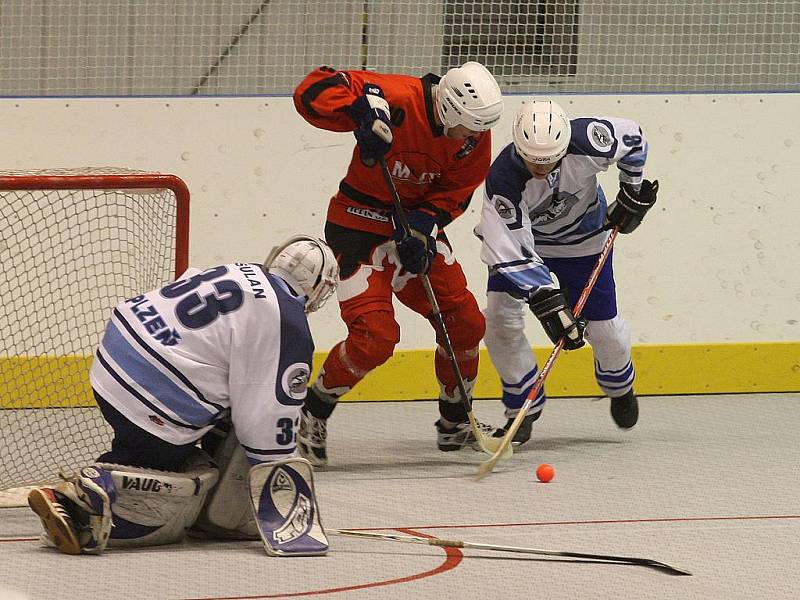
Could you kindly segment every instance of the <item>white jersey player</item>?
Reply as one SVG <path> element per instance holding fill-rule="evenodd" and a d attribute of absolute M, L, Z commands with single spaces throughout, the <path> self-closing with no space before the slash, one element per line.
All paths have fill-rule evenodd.
<path fill-rule="evenodd" d="M 264 264 L 237 262 L 203 270 L 190 268 L 177 280 L 158 289 L 121 301 L 113 311 L 89 374 L 97 405 L 115 432 L 111 449 L 99 457 L 97 463 L 59 486 L 34 490 L 28 501 L 42 519 L 51 542 L 64 552 L 101 551 L 107 542 L 141 541 L 150 535 L 150 543 L 167 543 L 192 524 L 217 477 L 214 464 L 198 459 L 197 442 L 215 426 L 230 423 L 243 452 L 243 469 L 263 463 L 290 463 L 296 454 L 296 432 L 311 370 L 314 346 L 305 313 L 318 309 L 334 292 L 338 283 L 338 266 L 331 250 L 322 240 L 299 235 L 274 249 Z M 122 498 L 123 494 L 166 491 L 176 497 L 184 486 L 191 501 L 176 511 L 181 527 L 174 533 L 166 523 L 153 530 L 153 515 L 127 515 Z M 291 465 L 281 471 L 282 482 L 298 478 L 293 486 L 298 490 L 309 487 L 310 467 Z M 264 470 L 258 477 L 261 484 L 274 475 Z M 109 532 L 107 518 L 113 514 L 114 529 Z"/>
<path fill-rule="evenodd" d="M 630 335 L 625 321 L 618 315 L 611 256 L 607 261 L 579 319 L 571 311 L 586 283 L 612 227 L 619 226 L 621 234 L 632 232 L 655 201 L 658 185 L 642 178 L 649 145 L 640 126 L 632 120 L 609 117 L 568 119 L 562 108 L 548 99 L 523 103 L 514 118 L 513 142 L 503 149 L 493 163 L 486 181 L 481 219 L 474 232 L 482 241 L 481 259 L 489 266 L 485 343 L 502 380 L 508 428 L 534 385 L 539 373 L 524 331 L 524 312 L 527 304 L 554 343 L 564 337 L 566 350 L 582 347 L 585 336 L 594 351 L 596 379 L 602 390 L 611 397 L 611 413 L 617 425 L 625 430 L 634 426 L 638 418 L 638 402 L 632 388 L 635 374 L 631 358 Z M 597 179 L 597 174 L 615 163 L 619 170 L 620 191 L 610 208 Z M 517 445 L 530 439 L 532 423 L 539 417 L 546 399 L 542 388 L 513 440 Z M 551 272 L 557 276 L 560 288 L 554 283 Z"/>

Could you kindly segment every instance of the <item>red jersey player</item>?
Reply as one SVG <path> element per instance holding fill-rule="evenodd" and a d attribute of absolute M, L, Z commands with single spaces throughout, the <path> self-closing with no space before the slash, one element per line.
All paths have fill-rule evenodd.
<path fill-rule="evenodd" d="M 478 347 L 485 328 L 484 318 L 442 229 L 466 210 L 473 193 L 488 174 L 491 156 L 490 128 L 499 120 L 504 106 L 499 86 L 490 72 L 479 63 L 469 62 L 439 77 L 432 74 L 421 77 L 363 71 L 339 71 L 324 66 L 307 75 L 294 92 L 294 105 L 301 116 L 314 126 L 331 131 L 354 132 L 357 141 L 347 173 L 329 204 L 324 236 L 340 262 L 341 282 L 338 293 L 341 315 L 348 329 L 347 338 L 332 349 L 305 401 L 297 442 L 302 454 L 317 466 L 327 464 L 326 422 L 340 398 L 372 370 L 389 359 L 400 338 L 400 329 L 394 317 L 392 295 L 431 322 L 431 307 L 418 274 L 428 273 L 468 392 L 473 389 L 478 367 Z M 439 450 L 448 451 L 476 445 L 442 341 L 438 340 L 434 369 L 440 385 L 439 419 L 436 423 Z M 392 199 L 379 167 L 370 166 L 384 156 L 414 235 L 405 237 L 399 224 L 394 224 Z"/>

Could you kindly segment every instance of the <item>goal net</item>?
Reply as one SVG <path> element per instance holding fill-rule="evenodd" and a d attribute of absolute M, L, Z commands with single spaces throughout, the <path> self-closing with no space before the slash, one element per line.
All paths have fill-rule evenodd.
<path fill-rule="evenodd" d="M 93 351 L 99 341 L 112 308 L 122 299 L 159 286 L 187 268 L 189 191 L 179 177 L 119 169 L 82 169 L 22 172 L 0 171 L 0 286 L 4 297 L 0 305 L 0 432 L 0 490 L 52 481 L 60 469 L 70 470 L 87 463 L 109 448 L 110 432 L 94 402 L 87 376 Z"/>

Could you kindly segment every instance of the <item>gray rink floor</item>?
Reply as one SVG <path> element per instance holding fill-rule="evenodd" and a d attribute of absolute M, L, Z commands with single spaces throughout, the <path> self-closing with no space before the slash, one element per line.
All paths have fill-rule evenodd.
<path fill-rule="evenodd" d="M 473 481 L 483 455 L 475 452 L 441 453 L 435 447 L 436 404 L 428 402 L 342 404 L 328 426 L 332 467 L 315 475 L 324 525 L 337 528 L 369 528 L 386 533 L 404 532 L 477 542 L 577 552 L 648 557 L 692 570 L 693 577 L 677 577 L 646 567 L 440 548 L 392 542 L 331 537 L 331 553 L 321 558 L 268 558 L 259 543 L 187 542 L 170 547 L 107 552 L 103 557 L 61 555 L 38 545 L 38 520 L 27 508 L 0 509 L 0 588 L 16 589 L 35 599 L 122 598 L 192 599 L 322 597 L 338 598 L 523 599 L 795 599 L 800 597 L 800 435 L 800 393 L 640 398 L 640 424 L 628 433 L 617 430 L 608 413 L 608 399 L 553 399 L 534 429 L 534 438 L 483 482 Z M 475 412 L 483 421 L 502 423 L 499 401 L 476 401 Z M 545 485 L 536 481 L 535 468 L 546 461 L 556 468 L 555 480 Z M 15 596 L 0 591 L 1 600 Z"/>

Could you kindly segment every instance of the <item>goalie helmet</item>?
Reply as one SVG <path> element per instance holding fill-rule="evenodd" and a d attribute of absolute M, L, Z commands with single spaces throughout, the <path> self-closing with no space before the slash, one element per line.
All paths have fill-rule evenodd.
<path fill-rule="evenodd" d="M 273 248 L 264 263 L 265 270 L 283 279 L 295 292 L 306 296 L 305 312 L 309 313 L 319 310 L 335 291 L 339 281 L 339 268 L 332 250 L 322 239 L 301 235 L 291 238 L 279 246 Z"/>
<path fill-rule="evenodd" d="M 569 119 L 563 109 L 556 103 L 550 100 L 534 100 L 522 104 L 516 114 L 512 130 L 513 142 L 518 153 L 527 162 L 539 164 L 555 163 L 566 154 L 571 138 L 571 127 Z"/>
<path fill-rule="evenodd" d="M 472 131 L 486 131 L 498 122 L 503 110 L 503 101 L 499 86 L 492 74 L 480 63 L 471 61 L 460 67 L 449 69 L 439 82 L 436 103 L 437 112 L 445 128 L 450 129 L 461 125 Z"/>

